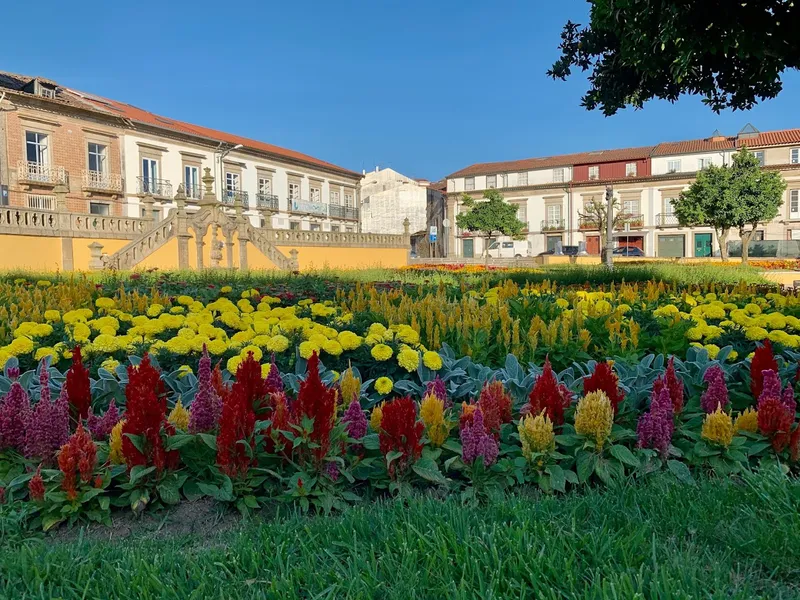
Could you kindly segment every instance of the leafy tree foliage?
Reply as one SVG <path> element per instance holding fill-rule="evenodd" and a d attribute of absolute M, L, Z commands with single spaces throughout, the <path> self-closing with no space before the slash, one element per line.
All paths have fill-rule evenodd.
<path fill-rule="evenodd" d="M 712 165 L 700 171 L 689 189 L 681 193 L 674 205 L 675 211 L 681 225 L 696 226 L 700 225 L 713 227 L 717 234 L 722 260 L 728 260 L 727 241 L 731 229 L 737 229 L 742 240 L 742 262 L 747 262 L 749 245 L 759 223 L 771 220 L 778 216 L 786 184 L 778 172 L 762 170 L 757 158 L 744 147 L 733 156 L 732 165 L 717 166 Z"/>
<path fill-rule="evenodd" d="M 605 197 L 596 198 L 592 197 L 585 202 L 583 212 L 579 212 L 579 217 L 586 223 L 599 228 L 602 261 L 605 261 L 607 248 L 608 203 Z M 631 216 L 620 210 L 619 198 L 612 196 L 612 224 L 614 229 L 621 229 Z"/>
<path fill-rule="evenodd" d="M 518 206 L 505 202 L 503 196 L 496 190 L 486 190 L 483 195 L 484 200 L 476 200 L 466 193 L 462 197 L 462 202 L 469 210 L 457 215 L 456 220 L 458 227 L 473 232 L 480 232 L 484 239 L 484 253 L 488 258 L 488 240 L 495 234 L 499 234 L 518 238 L 527 225 L 516 217 Z"/>
<path fill-rule="evenodd" d="M 582 99 L 582 105 L 590 110 L 599 108 L 608 116 L 627 106 L 641 108 L 645 101 L 655 98 L 676 101 L 681 94 L 699 95 L 716 113 L 725 108 L 750 109 L 762 99 L 775 97 L 782 89 L 781 74 L 785 69 L 797 69 L 800 65 L 800 37 L 797 32 L 800 21 L 800 3 L 788 0 L 751 0 L 740 2 L 721 0 L 591 0 L 590 23 L 587 27 L 569 21 L 562 30 L 561 56 L 547 73 L 554 78 L 565 80 L 575 67 L 589 73 L 590 88 Z"/>

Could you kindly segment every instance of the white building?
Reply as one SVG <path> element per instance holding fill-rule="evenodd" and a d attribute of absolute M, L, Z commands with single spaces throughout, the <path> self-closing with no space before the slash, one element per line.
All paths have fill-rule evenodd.
<path fill-rule="evenodd" d="M 374 171 L 364 173 L 360 183 L 361 203 L 361 227 L 363 232 L 394 234 L 402 233 L 404 219 L 408 218 L 410 224 L 409 229 L 412 233 L 427 229 L 428 180 L 416 180 L 403 175 L 390 168 L 381 169 L 377 166 Z"/>

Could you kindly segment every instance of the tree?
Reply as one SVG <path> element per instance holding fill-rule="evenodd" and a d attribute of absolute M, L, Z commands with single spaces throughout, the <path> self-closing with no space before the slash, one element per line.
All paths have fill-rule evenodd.
<path fill-rule="evenodd" d="M 608 207 L 608 201 L 604 198 L 598 199 L 592 197 L 584 203 L 584 208 L 583 212 L 579 212 L 579 217 L 585 224 L 598 227 L 599 229 L 601 249 L 601 260 L 606 261 L 607 241 Z M 619 209 L 619 202 L 618 198 L 612 196 L 612 221 L 613 229 L 621 229 L 630 217 L 630 216 Z"/>
<path fill-rule="evenodd" d="M 742 240 L 742 262 L 747 263 L 750 243 L 759 223 L 771 220 L 778 216 L 786 184 L 778 172 L 762 170 L 758 159 L 744 147 L 733 156 L 732 165 L 717 166 L 712 165 L 700 171 L 689 189 L 681 193 L 674 205 L 675 212 L 681 225 L 697 226 L 701 225 L 713 227 L 716 231 L 722 259 L 727 262 L 727 241 L 730 230 L 736 227 Z"/>
<path fill-rule="evenodd" d="M 783 0 L 750 0 L 746 2 L 731 2 L 727 0 L 625 0 L 591 0 L 590 23 L 587 27 L 568 21 L 561 32 L 561 56 L 548 72 L 551 77 L 564 80 L 571 75 L 573 67 L 589 72 L 590 88 L 582 99 L 582 105 L 590 110 L 599 108 L 608 116 L 627 106 L 641 108 L 645 101 L 655 98 L 676 101 L 681 94 L 699 95 L 716 113 L 725 108 L 750 109 L 760 100 L 775 97 L 782 89 L 781 74 L 785 70 L 800 67 L 800 37 L 796 34 L 800 13 L 800 3 Z"/>
<path fill-rule="evenodd" d="M 488 261 L 488 240 L 495 233 L 518 238 L 526 225 L 516 217 L 518 206 L 504 202 L 503 196 L 496 190 L 486 190 L 483 195 L 484 201 L 477 201 L 468 194 L 462 194 L 462 202 L 469 210 L 463 213 L 457 214 L 456 223 L 460 228 L 473 232 L 479 232 L 483 234 L 485 255 Z"/>

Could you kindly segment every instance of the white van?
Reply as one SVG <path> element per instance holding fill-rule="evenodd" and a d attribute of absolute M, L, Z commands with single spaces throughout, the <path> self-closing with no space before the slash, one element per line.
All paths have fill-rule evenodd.
<path fill-rule="evenodd" d="M 509 241 L 496 240 L 491 243 L 488 249 L 489 256 L 493 258 L 519 258 L 526 257 L 531 255 L 531 243 L 526 240 L 507 240 Z"/>

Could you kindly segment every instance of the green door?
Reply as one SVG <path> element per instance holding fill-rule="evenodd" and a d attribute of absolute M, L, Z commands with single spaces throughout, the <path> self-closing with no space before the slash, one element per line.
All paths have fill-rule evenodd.
<path fill-rule="evenodd" d="M 659 235 L 657 240 L 658 244 L 658 257 L 682 257 L 685 255 L 684 250 L 685 246 L 684 245 L 685 239 L 684 235 Z"/>
<path fill-rule="evenodd" d="M 463 245 L 463 258 L 474 258 L 474 239 L 464 239 L 462 243 Z"/>
<path fill-rule="evenodd" d="M 696 233 L 694 236 L 694 257 L 712 257 L 712 233 Z"/>

